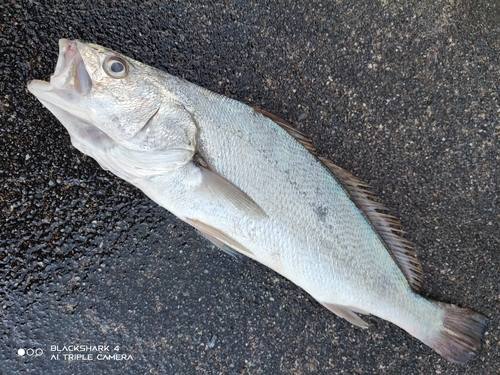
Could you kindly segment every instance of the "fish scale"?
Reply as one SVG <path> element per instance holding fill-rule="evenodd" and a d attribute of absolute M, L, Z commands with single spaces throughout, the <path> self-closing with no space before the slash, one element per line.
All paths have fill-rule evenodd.
<path fill-rule="evenodd" d="M 27 87 L 66 127 L 76 148 L 97 160 L 101 166 L 138 187 L 153 200 L 192 226 L 223 250 L 233 254 L 243 254 L 273 269 L 301 287 L 332 312 L 363 328 L 369 325 L 356 314 L 371 314 L 396 324 L 452 362 L 465 364 L 478 353 L 488 320 L 484 315 L 469 309 L 426 299 L 416 293 L 421 281 L 421 268 L 411 244 L 399 237 L 400 225 L 373 196 L 362 182 L 329 161 L 314 156 L 311 142 L 289 124 L 273 115 L 212 92 L 100 46 L 62 39 L 60 43 L 59 58 L 50 82 L 32 81 Z"/>

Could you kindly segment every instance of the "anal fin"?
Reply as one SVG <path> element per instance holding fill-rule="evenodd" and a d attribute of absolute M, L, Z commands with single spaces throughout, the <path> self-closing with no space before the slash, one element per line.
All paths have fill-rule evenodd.
<path fill-rule="evenodd" d="M 354 311 L 355 310 L 360 313 L 365 313 L 353 308 L 352 307 L 329 303 L 324 302 L 320 302 L 322 305 L 335 314 L 340 317 L 359 327 L 364 328 L 368 328 L 368 324 L 357 315 Z"/>

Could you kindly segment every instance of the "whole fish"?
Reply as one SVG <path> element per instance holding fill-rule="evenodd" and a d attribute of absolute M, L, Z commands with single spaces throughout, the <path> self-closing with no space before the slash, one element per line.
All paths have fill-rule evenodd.
<path fill-rule="evenodd" d="M 452 362 L 464 364 L 478 353 L 488 320 L 484 315 L 469 309 L 426 299 L 416 293 L 423 274 L 412 245 L 400 236 L 400 225 L 373 197 L 365 185 L 348 172 L 313 154 L 310 141 L 284 121 L 268 113 L 212 92 L 100 46 L 62 39 L 59 43 L 59 58 L 50 82 L 35 80 L 28 83 L 28 90 L 60 120 L 69 132 L 73 146 L 98 161 L 102 167 L 138 187 L 153 200 L 196 229 L 220 248 L 232 254 L 243 254 L 271 268 L 302 288 L 333 313 L 364 329 L 368 324 L 357 314 L 371 314 L 396 324 Z"/>

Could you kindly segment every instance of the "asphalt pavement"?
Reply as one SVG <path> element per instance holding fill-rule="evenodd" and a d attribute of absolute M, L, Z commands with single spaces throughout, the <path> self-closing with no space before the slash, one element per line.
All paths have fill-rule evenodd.
<path fill-rule="evenodd" d="M 422 0 L 324 1 L 225 1 L 0 1 L 0 374 L 499 374 L 500 364 L 500 167 L 500 2 Z M 423 295 L 479 310 L 491 319 L 480 355 L 466 366 L 453 365 L 394 325 L 374 317 L 365 318 L 371 327 L 364 331 L 330 313 L 299 288 L 272 271 L 248 259 L 238 261 L 221 252 L 186 225 L 72 147 L 66 130 L 25 88 L 30 79 L 48 79 L 56 64 L 59 38 L 78 39 L 103 45 L 214 91 L 264 109 L 287 120 L 313 139 L 318 152 L 369 183 L 374 191 L 403 223 L 407 238 L 415 243 L 424 269 Z"/>

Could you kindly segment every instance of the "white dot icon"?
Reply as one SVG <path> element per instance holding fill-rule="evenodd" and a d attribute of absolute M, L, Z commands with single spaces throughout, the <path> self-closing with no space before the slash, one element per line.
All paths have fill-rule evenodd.
<path fill-rule="evenodd" d="M 25 354 L 25 350 L 21 348 L 17 350 L 19 351 L 17 352 L 19 356 L 24 356 Z"/>

